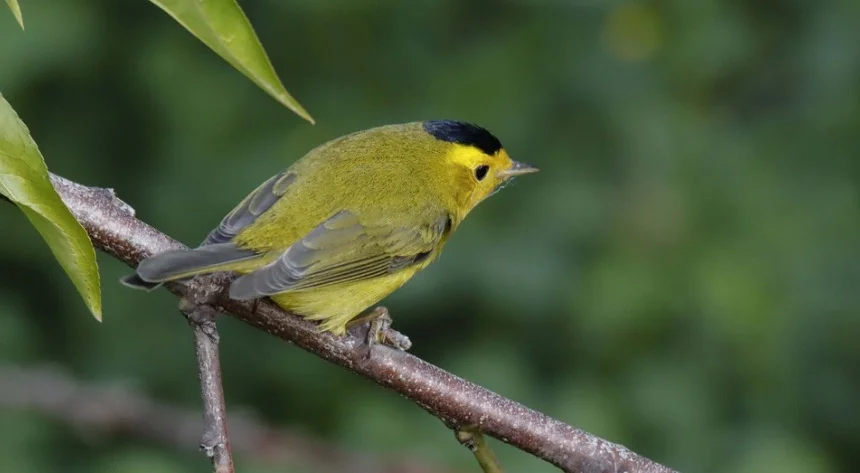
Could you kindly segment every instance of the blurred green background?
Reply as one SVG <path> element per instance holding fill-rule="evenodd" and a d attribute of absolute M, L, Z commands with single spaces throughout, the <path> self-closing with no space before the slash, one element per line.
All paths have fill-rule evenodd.
<path fill-rule="evenodd" d="M 860 460 L 860 193 L 860 4 L 856 0 L 723 2 L 674 0 L 644 3 L 605 1 L 351 1 L 249 0 L 241 2 L 287 87 L 319 122 L 313 127 L 283 108 L 147 1 L 23 2 L 25 33 L 6 10 L 0 14 L 0 89 L 29 126 L 52 171 L 87 184 L 114 188 L 146 221 L 188 244 L 198 243 L 230 208 L 260 182 L 325 140 L 374 125 L 435 118 L 477 121 L 500 137 L 513 157 L 538 165 L 544 172 L 519 180 L 474 212 L 434 266 L 386 301 L 398 329 L 411 336 L 418 356 L 479 384 L 685 472 L 851 472 Z M 95 323 L 46 247 L 17 208 L 1 204 L 0 360 L 22 366 L 55 363 L 85 383 L 125 383 L 157 400 L 200 412 L 191 334 L 166 290 L 149 295 L 124 289 L 115 281 L 130 269 L 101 254 L 105 323 Z M 403 398 L 234 320 L 221 322 L 224 377 L 229 407 L 254 411 L 259 418 L 342 450 L 423 463 L 447 471 L 474 472 L 478 467 L 443 424 Z M 209 472 L 191 437 L 187 447 L 72 427 L 55 417 L 0 406 L 0 457 L 8 472 Z M 493 441 L 508 472 L 555 472 L 547 463 Z M 275 465 L 237 452 L 238 472 L 321 471 L 312 465 Z"/>

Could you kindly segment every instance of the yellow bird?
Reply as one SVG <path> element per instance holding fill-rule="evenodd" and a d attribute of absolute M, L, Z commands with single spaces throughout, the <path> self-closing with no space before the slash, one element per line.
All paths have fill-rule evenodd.
<path fill-rule="evenodd" d="M 350 320 L 397 289 L 437 258 L 449 237 L 473 208 L 518 175 L 536 172 L 538 168 L 511 160 L 498 139 L 480 126 L 456 121 L 427 121 L 378 127 L 341 137 L 318 147 L 258 187 L 221 221 L 198 248 L 165 252 L 141 261 L 135 273 L 122 280 L 129 286 L 150 289 L 164 282 L 220 271 L 234 271 L 242 274 L 230 285 L 229 296 L 239 301 L 268 296 L 283 308 L 320 323 L 321 329 L 341 336 Z"/>

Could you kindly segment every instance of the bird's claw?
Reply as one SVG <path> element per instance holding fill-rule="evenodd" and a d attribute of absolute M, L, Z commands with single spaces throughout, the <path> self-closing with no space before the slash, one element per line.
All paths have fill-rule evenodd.
<path fill-rule="evenodd" d="M 391 326 L 393 321 L 388 310 L 383 306 L 378 306 L 366 315 L 350 322 L 347 326 L 349 330 L 367 325 L 367 332 L 359 331 L 356 335 L 360 337 L 366 350 L 365 358 L 370 358 L 372 351 L 372 347 L 377 344 L 381 344 L 389 346 L 393 348 L 405 351 L 411 347 L 411 341 L 408 337 L 392 329 Z"/>

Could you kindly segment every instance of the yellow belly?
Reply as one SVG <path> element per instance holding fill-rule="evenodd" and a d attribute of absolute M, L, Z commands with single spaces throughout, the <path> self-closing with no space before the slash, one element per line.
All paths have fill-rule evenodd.
<path fill-rule="evenodd" d="M 319 321 L 320 330 L 329 331 L 336 335 L 344 334 L 348 322 L 370 306 L 378 302 L 408 281 L 420 269 L 416 267 L 406 269 L 390 275 L 363 281 L 351 282 L 326 287 L 297 291 L 287 292 L 271 296 L 272 300 L 284 309 L 298 314 L 309 320 Z"/>

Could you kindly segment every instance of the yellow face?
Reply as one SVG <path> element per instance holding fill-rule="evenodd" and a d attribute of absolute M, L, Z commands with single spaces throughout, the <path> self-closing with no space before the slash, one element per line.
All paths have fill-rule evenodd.
<path fill-rule="evenodd" d="M 500 149 L 490 156 L 474 146 L 459 144 L 452 144 L 452 148 L 448 155 L 448 160 L 455 174 L 455 192 L 460 208 L 462 218 L 480 202 L 502 188 L 516 176 L 537 172 L 537 168 L 531 165 L 512 160 L 504 149 Z"/>

